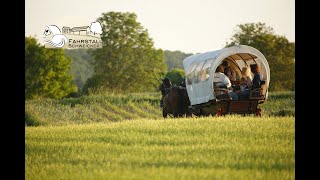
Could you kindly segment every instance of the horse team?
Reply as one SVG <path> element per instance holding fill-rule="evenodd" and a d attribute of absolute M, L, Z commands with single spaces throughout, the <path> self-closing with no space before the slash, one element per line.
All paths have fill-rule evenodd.
<path fill-rule="evenodd" d="M 172 86 L 168 78 L 164 78 L 163 80 L 162 78 L 162 83 L 159 87 L 159 91 L 160 90 L 162 94 L 162 98 L 160 104 L 162 108 L 163 117 L 166 118 L 172 114 L 174 118 L 181 117 L 191 117 L 192 115 L 191 111 L 189 109 L 190 102 L 187 91 L 185 87 L 185 79 L 183 79 L 180 85 L 176 87 L 176 85 Z"/>

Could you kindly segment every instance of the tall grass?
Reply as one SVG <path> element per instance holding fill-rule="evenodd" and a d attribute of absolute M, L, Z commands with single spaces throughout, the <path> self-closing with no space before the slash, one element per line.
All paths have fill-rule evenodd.
<path fill-rule="evenodd" d="M 140 93 L 124 94 L 99 90 L 95 95 L 92 91 L 89 95 L 75 98 L 67 98 L 59 100 L 47 99 L 41 99 L 27 100 L 25 103 L 25 121 L 26 125 L 36 126 L 41 125 L 55 125 L 78 124 L 85 124 L 89 123 L 102 122 L 106 123 L 143 118 L 162 119 L 162 113 L 159 104 L 161 97 L 161 93 Z M 266 117 L 271 116 L 295 116 L 295 92 L 276 92 L 274 93 L 269 93 L 268 99 L 263 104 L 259 105 L 262 109 L 262 116 Z"/>
<path fill-rule="evenodd" d="M 265 117 L 259 118 L 230 115 L 225 117 L 213 118 L 209 117 L 203 118 L 188 118 L 160 120 L 148 119 L 137 119 L 115 123 L 99 123 L 80 125 L 26 127 L 25 150 L 26 179 L 164 179 L 244 179 L 248 180 L 263 179 L 295 179 L 294 124 L 294 117 Z"/>
<path fill-rule="evenodd" d="M 295 116 L 295 92 L 293 91 L 290 91 L 286 92 L 270 92 L 268 96 L 268 98 L 265 102 L 265 103 L 260 105 L 263 111 L 262 110 L 263 115 L 268 116 Z"/>
<path fill-rule="evenodd" d="M 159 119 L 163 117 L 158 103 L 161 96 L 159 93 L 146 93 L 124 94 L 108 93 L 110 94 L 100 94 L 83 96 L 76 98 L 68 98 L 59 100 L 49 99 L 41 99 L 27 100 L 25 103 L 25 119 L 26 125 L 55 125 L 78 124 L 101 122 L 109 123 L 110 122 L 118 122 L 123 120 L 127 120 L 139 118 L 150 118 Z"/>

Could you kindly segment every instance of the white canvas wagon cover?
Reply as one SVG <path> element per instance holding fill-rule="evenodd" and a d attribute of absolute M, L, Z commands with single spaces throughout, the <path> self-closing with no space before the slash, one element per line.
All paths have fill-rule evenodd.
<path fill-rule="evenodd" d="M 258 64 L 261 69 L 260 75 L 262 80 L 264 80 L 268 90 L 270 79 L 270 71 L 268 63 L 266 59 L 262 53 L 258 50 L 252 47 L 245 45 L 237 45 L 232 47 L 224 48 L 219 50 L 202 53 L 193 55 L 188 57 L 183 60 L 183 64 L 186 75 L 186 86 L 191 105 L 201 104 L 209 101 L 215 99 L 213 85 L 214 73 L 217 67 L 221 64 L 223 60 L 227 60 L 236 68 L 239 74 L 243 66 L 248 66 L 251 64 Z M 266 93 L 266 99 L 268 95 L 268 91 Z"/>

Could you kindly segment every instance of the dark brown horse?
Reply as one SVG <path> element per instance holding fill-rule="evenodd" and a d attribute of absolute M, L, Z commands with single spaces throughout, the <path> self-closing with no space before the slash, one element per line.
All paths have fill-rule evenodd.
<path fill-rule="evenodd" d="M 189 98 L 186 89 L 184 89 L 178 86 L 174 86 L 167 88 L 165 88 L 164 81 L 160 86 L 159 88 L 161 91 L 163 95 L 163 117 L 166 118 L 168 114 L 173 114 L 173 118 L 179 117 L 183 117 L 184 115 L 187 117 L 191 117 L 192 115 L 188 107 L 190 104 Z"/>

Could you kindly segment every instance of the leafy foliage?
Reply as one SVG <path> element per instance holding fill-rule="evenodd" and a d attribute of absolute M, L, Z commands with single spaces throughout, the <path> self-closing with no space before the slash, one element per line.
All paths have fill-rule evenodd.
<path fill-rule="evenodd" d="M 176 68 L 184 69 L 183 68 L 183 60 L 187 57 L 193 55 L 192 53 L 186 53 L 179 51 L 173 51 L 165 50 L 164 53 L 164 57 L 166 61 L 166 63 L 168 67 L 168 71 L 172 70 Z"/>
<path fill-rule="evenodd" d="M 74 80 L 77 85 L 79 90 L 81 90 L 86 82 L 88 84 L 85 86 L 93 87 L 99 84 L 94 84 L 95 81 L 99 81 L 97 77 L 93 79 L 88 80 L 89 78 L 93 76 L 94 72 L 92 64 L 91 65 L 92 58 L 86 49 L 66 49 L 65 52 L 68 57 L 72 58 L 72 61 L 70 73 L 74 76 Z M 185 53 L 180 51 L 175 51 L 165 50 L 163 51 L 166 64 L 168 67 L 168 71 L 170 71 L 174 69 L 183 69 L 183 67 L 182 63 L 184 59 L 192 54 Z M 161 72 L 161 74 L 166 74 L 163 72 Z"/>
<path fill-rule="evenodd" d="M 47 49 L 42 46 L 37 42 L 35 38 L 31 37 L 25 37 L 25 99 L 31 99 L 37 97 L 60 98 L 64 97 L 70 94 L 70 93 L 77 92 L 77 88 L 71 79 L 73 79 L 69 72 L 70 68 L 71 60 L 70 58 L 66 57 L 63 49 Z"/>
<path fill-rule="evenodd" d="M 163 72 L 166 70 L 166 66 L 163 55 L 163 51 L 160 49 L 155 49 L 153 46 L 153 41 L 149 36 L 147 30 L 144 29 L 140 23 L 136 21 L 137 16 L 133 13 L 110 12 L 102 14 L 97 20 L 102 24 L 103 33 L 101 34 L 104 45 L 103 48 L 90 51 L 93 61 L 94 70 L 95 74 L 89 79 L 83 89 L 86 91 L 90 88 L 94 87 L 103 86 L 113 90 L 117 90 L 127 92 L 132 92 L 155 91 L 158 84 L 154 71 L 155 69 L 159 72 Z"/>
<path fill-rule="evenodd" d="M 229 47 L 235 45 L 248 45 L 253 47 L 259 50 L 266 58 L 269 64 L 270 68 L 271 78 L 269 91 L 291 91 L 295 89 L 295 61 L 294 63 L 295 55 L 295 42 L 289 42 L 286 37 L 277 35 L 274 34 L 273 28 L 269 27 L 264 23 L 258 23 L 252 23 L 242 24 L 237 26 L 238 28 L 232 37 L 231 42 L 227 42 L 226 47 Z"/>
<path fill-rule="evenodd" d="M 179 85 L 184 77 L 185 77 L 185 71 L 183 69 L 177 68 L 175 69 L 170 70 L 172 71 L 167 72 L 166 77 L 168 77 L 170 80 L 173 86 L 175 83 L 175 85 Z"/>

